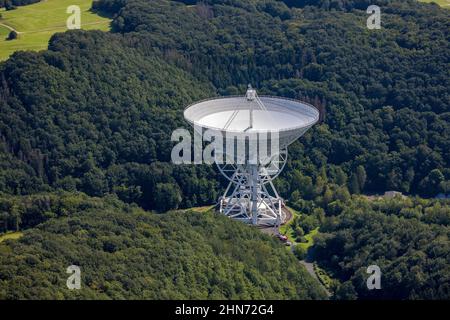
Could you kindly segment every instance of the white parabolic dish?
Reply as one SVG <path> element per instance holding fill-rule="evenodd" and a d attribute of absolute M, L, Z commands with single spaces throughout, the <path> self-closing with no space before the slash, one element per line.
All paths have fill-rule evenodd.
<path fill-rule="evenodd" d="M 218 206 L 220 212 L 231 218 L 256 225 L 277 226 L 286 221 L 287 216 L 283 209 L 284 205 L 272 182 L 283 168 L 286 163 L 288 145 L 295 141 L 319 120 L 319 111 L 313 106 L 300 101 L 278 97 L 264 96 L 259 97 L 250 84 L 245 96 L 222 97 L 205 100 L 193 104 L 187 107 L 184 112 L 185 119 L 193 126 L 195 131 L 203 135 L 206 130 L 212 130 L 212 136 L 218 137 L 222 134 L 224 145 L 223 151 L 231 161 L 222 162 L 221 151 L 215 161 L 221 173 L 230 181 L 223 195 L 219 200 Z M 264 145 L 260 144 L 261 140 L 271 145 L 270 153 L 264 154 Z M 238 149 L 235 144 L 237 140 L 241 146 L 248 145 L 248 154 L 245 147 Z M 254 155 L 258 153 L 262 157 L 256 161 Z M 227 142 L 232 142 L 231 148 Z M 216 156 L 218 151 L 214 149 Z M 243 160 L 235 163 L 235 160 Z"/>
<path fill-rule="evenodd" d="M 242 134 L 249 133 L 274 131 L 279 133 L 279 146 L 281 149 L 287 146 L 296 140 L 319 120 L 319 111 L 313 106 L 301 101 L 284 98 L 267 96 L 260 96 L 255 100 L 250 100 L 243 96 L 232 97 L 222 97 L 201 101 L 193 104 L 187 107 L 184 112 L 184 116 L 186 120 L 199 130 L 210 129 L 220 131 L 225 136 L 226 133 L 238 133 Z M 258 99 L 263 105 L 258 103 Z"/>

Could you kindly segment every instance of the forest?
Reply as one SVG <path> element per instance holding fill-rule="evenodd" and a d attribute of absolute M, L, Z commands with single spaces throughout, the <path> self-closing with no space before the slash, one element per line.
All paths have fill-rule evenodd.
<path fill-rule="evenodd" d="M 333 280 L 329 289 L 333 294 L 333 299 L 448 299 L 450 291 L 450 271 L 449 267 L 450 249 L 449 235 L 450 217 L 450 206 L 448 201 L 415 197 L 397 197 L 391 198 L 350 195 L 348 191 L 337 186 L 330 186 L 323 195 L 307 201 L 295 195 L 299 199 L 290 205 L 303 214 L 291 225 L 299 242 L 305 242 L 304 235 L 319 227 L 319 232 L 314 238 L 314 247 L 309 251 L 315 261 L 324 269 Z M 378 265 L 382 271 L 382 290 L 368 290 L 366 284 L 367 274 L 366 270 L 369 265 Z"/>
<path fill-rule="evenodd" d="M 4 7 L 7 10 L 11 10 L 15 8 L 15 6 L 21 6 L 30 4 L 35 3 L 41 1 L 39 0 L 0 0 L 0 8 Z"/>
<path fill-rule="evenodd" d="M 20 242 L 9 242 L 0 245 L 0 299 L 92 299 L 321 299 L 325 298 L 324 292 L 298 263 L 295 258 L 275 240 L 257 230 L 213 213 L 171 212 L 163 215 L 149 214 L 136 206 L 125 204 L 115 197 L 93 198 L 80 194 L 63 194 L 57 196 L 44 194 L 27 199 L 27 210 L 37 214 L 59 217 L 40 224 L 35 228 L 26 231 Z M 66 290 L 67 275 L 62 270 L 73 264 L 82 266 L 83 290 Z"/>
<path fill-rule="evenodd" d="M 321 227 L 321 233 L 315 238 L 315 258 L 338 279 L 342 281 L 335 289 L 335 299 L 439 299 L 444 300 L 449 298 L 450 287 L 449 268 L 449 249 L 448 232 L 450 209 L 448 205 L 444 207 L 438 203 L 422 209 L 420 204 L 402 202 L 398 200 L 385 203 L 368 204 L 365 202 L 357 201 L 344 207 L 342 214 L 326 220 Z M 380 267 L 383 273 L 382 280 L 382 290 L 367 290 L 365 281 L 367 277 L 367 261 Z"/>
<path fill-rule="evenodd" d="M 326 0 L 322 1 L 225 0 L 191 1 L 97 0 L 92 8 L 113 15 L 112 32 L 74 30 L 55 34 L 51 39 L 47 50 L 39 52 L 18 52 L 0 65 L 0 231 L 29 230 L 30 237 L 52 237 L 56 247 L 59 240 L 45 230 L 61 228 L 60 234 L 66 234 L 70 218 L 64 212 L 72 208 L 57 203 L 61 193 L 97 198 L 117 198 L 118 209 L 92 210 L 87 207 L 73 209 L 91 224 L 90 214 L 116 217 L 129 206 L 159 213 L 215 203 L 225 184 L 213 166 L 175 165 L 170 162 L 170 134 L 174 129 L 187 126 L 182 117 L 183 108 L 194 101 L 217 95 L 242 94 L 249 82 L 261 93 L 305 100 L 317 106 L 321 112 L 321 122 L 290 147 L 288 164 L 275 185 L 288 204 L 311 218 L 298 224 L 306 229 L 321 226 L 315 248 L 315 260 L 336 279 L 335 297 L 345 299 L 362 298 L 437 299 L 450 297 L 448 285 L 450 253 L 448 238 L 449 200 L 433 200 L 437 194 L 450 194 L 450 18 L 450 12 L 435 5 L 408 1 L 378 1 L 382 11 L 382 30 L 367 30 L 367 1 Z M 387 268 L 386 275 L 391 287 L 375 294 L 361 287 L 362 267 L 376 261 Z M 2 246 L 0 258 L 16 264 L 10 248 L 32 252 L 38 244 L 27 241 L 27 233 L 22 240 Z M 407 195 L 409 200 L 394 199 L 390 202 L 362 200 L 365 195 L 381 194 L 393 189 Z M 241 297 L 302 297 L 297 293 L 250 293 L 243 291 Z M 122 288 L 106 293 L 92 282 L 92 295 L 128 297 Z M 0 297 L 12 298 L 12 285 L 2 271 Z M 27 204 L 44 195 L 51 204 L 44 211 L 29 208 Z M 148 225 L 169 219 L 150 213 Z M 54 297 L 60 294 L 49 285 L 42 293 Z M 83 251 L 96 250 L 98 244 L 85 242 Z M 237 296 L 234 286 L 224 297 Z M 67 244 L 78 241 L 67 233 Z M 180 224 L 190 223 L 189 218 L 181 217 Z M 113 227 L 105 222 L 98 229 Z M 195 297 L 212 297 L 201 293 L 196 293 Z"/>

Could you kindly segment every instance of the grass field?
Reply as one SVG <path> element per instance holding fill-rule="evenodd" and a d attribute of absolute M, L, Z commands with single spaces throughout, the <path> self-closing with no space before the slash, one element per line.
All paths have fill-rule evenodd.
<path fill-rule="evenodd" d="M 294 219 L 283 225 L 279 228 L 281 234 L 286 235 L 289 241 L 295 245 L 299 245 L 300 246 L 304 249 L 306 250 L 314 244 L 314 242 L 313 238 L 318 232 L 318 228 L 317 228 L 313 230 L 309 233 L 304 236 L 307 241 L 308 242 L 297 242 L 295 232 L 291 226 Z M 288 208 L 292 213 L 294 217 L 300 215 L 300 213 L 295 210 L 291 208 Z"/>
<path fill-rule="evenodd" d="M 318 228 L 316 228 L 309 233 L 305 235 L 305 240 L 306 238 L 307 242 L 297 244 L 299 245 L 304 249 L 306 250 L 314 244 L 314 242 L 313 238 L 318 232 Z"/>
<path fill-rule="evenodd" d="M 23 233 L 21 232 L 8 232 L 10 233 L 2 234 L 0 236 L 0 243 L 5 240 L 10 239 L 14 239 L 14 240 L 18 239 L 23 236 Z"/>
<path fill-rule="evenodd" d="M 207 212 L 213 209 L 215 207 L 210 205 L 209 206 L 195 207 L 191 208 L 190 210 L 201 213 Z"/>
<path fill-rule="evenodd" d="M 450 0 L 418 0 L 421 2 L 426 2 L 430 3 L 433 2 L 441 6 L 441 7 L 448 8 L 450 9 Z"/>
<path fill-rule="evenodd" d="M 42 50 L 47 48 L 50 37 L 55 33 L 67 30 L 66 21 L 70 14 L 66 13 L 67 7 L 71 5 L 78 5 L 81 10 L 81 28 L 87 30 L 94 29 L 108 31 L 110 27 L 110 18 L 102 17 L 90 11 L 92 0 L 44 0 L 41 2 L 25 6 L 21 6 L 14 10 L 6 11 L 3 7 L 0 11 L 1 16 L 0 23 L 0 60 L 5 60 L 14 52 L 20 50 Z M 19 39 L 7 41 L 6 38 L 12 29 L 16 30 L 19 34 Z"/>

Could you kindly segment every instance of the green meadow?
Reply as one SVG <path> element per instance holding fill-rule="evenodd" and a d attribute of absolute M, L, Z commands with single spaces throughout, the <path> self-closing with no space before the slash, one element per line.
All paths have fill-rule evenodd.
<path fill-rule="evenodd" d="M 42 2 L 18 7 L 14 10 L 6 11 L 3 7 L 0 11 L 1 16 L 0 21 L 0 60 L 6 60 L 13 52 L 21 50 L 32 50 L 39 51 L 47 48 L 50 37 L 57 32 L 63 32 L 67 30 L 66 21 L 71 14 L 66 13 L 67 8 L 71 5 L 78 5 L 81 10 L 81 28 L 85 30 L 90 30 L 94 29 L 108 31 L 110 27 L 110 19 L 99 15 L 90 11 L 92 0 L 43 0 Z M 18 39 L 12 40 L 5 40 L 12 29 L 18 31 Z"/>
<path fill-rule="evenodd" d="M 448 8 L 450 9 L 450 0 L 419 0 L 422 2 L 426 2 L 430 3 L 433 2 L 441 6 L 441 7 Z"/>
<path fill-rule="evenodd" d="M 314 245 L 314 241 L 313 237 L 319 232 L 318 228 L 316 228 L 304 236 L 306 242 L 299 242 L 296 240 L 296 236 L 295 231 L 292 227 L 293 222 L 295 217 L 300 215 L 300 213 L 292 208 L 287 208 L 292 212 L 293 216 L 293 219 L 292 219 L 284 225 L 280 226 L 279 230 L 281 234 L 287 236 L 288 240 L 289 241 L 295 245 L 299 245 L 301 247 L 306 251 L 312 246 Z"/>
<path fill-rule="evenodd" d="M 23 235 L 23 233 L 19 231 L 20 232 L 11 232 L 4 234 L 0 234 L 0 243 L 6 240 L 16 240 L 22 237 Z"/>

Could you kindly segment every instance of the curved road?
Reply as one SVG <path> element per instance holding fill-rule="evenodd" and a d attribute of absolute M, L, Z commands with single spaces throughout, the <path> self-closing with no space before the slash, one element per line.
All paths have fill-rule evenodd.
<path fill-rule="evenodd" d="M 331 298 L 331 294 L 328 290 L 322 283 L 315 272 L 313 264 L 314 263 L 308 262 L 305 260 L 301 260 L 298 262 L 304 266 L 310 275 L 318 281 L 320 285 L 326 293 L 329 299 L 330 296 Z"/>
<path fill-rule="evenodd" d="M 298 262 L 304 266 L 309 274 L 315 279 L 316 279 L 319 284 L 327 294 L 328 298 L 331 297 L 331 294 L 319 279 L 314 269 L 313 263 L 309 262 L 305 260 L 301 260 Z M 260 227 L 259 229 L 264 233 L 274 236 L 275 236 L 279 233 L 279 229 L 275 227 Z M 285 206 L 283 209 L 285 212 L 287 217 L 284 223 L 288 223 L 293 217 L 293 215 Z M 291 252 L 292 252 L 294 248 L 293 244 L 290 246 Z"/>

